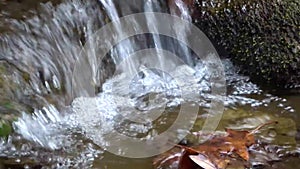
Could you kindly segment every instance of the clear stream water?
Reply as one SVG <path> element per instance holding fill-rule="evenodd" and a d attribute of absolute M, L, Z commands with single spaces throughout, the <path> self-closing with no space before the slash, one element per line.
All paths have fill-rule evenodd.
<path fill-rule="evenodd" d="M 189 48 L 169 38 L 155 35 L 139 35 L 123 41 L 111 50 L 105 61 L 99 69 L 98 84 L 95 97 L 91 98 L 74 96 L 72 80 L 74 66 L 79 58 L 79 54 L 83 46 L 97 30 L 107 23 L 125 15 L 144 11 L 167 12 L 166 4 L 160 1 L 151 0 L 139 1 L 123 1 L 89 0 L 85 1 L 75 0 L 55 1 L 49 2 L 24 0 L 26 1 L 0 1 L 0 42 L 0 59 L 4 86 L 1 90 L 1 101 L 11 105 L 0 109 L 3 117 L 7 117 L 12 110 L 19 117 L 13 124 L 15 132 L 6 140 L 0 140 L 0 168 L 105 168 L 109 169 L 122 168 L 152 168 L 153 157 L 149 158 L 133 159 L 121 157 L 108 152 L 103 148 L 111 142 L 105 139 L 105 135 L 115 130 L 126 135 L 149 137 L 156 135 L 169 127 L 174 121 L 178 114 L 178 107 L 185 102 L 192 102 L 199 107 L 198 117 L 193 128 L 189 133 L 200 131 L 210 106 L 211 94 L 211 84 L 209 80 L 211 73 L 207 68 L 207 63 L 195 58 Z M 280 123 L 275 126 L 270 126 L 263 129 L 257 134 L 257 139 L 265 146 L 251 149 L 251 164 L 255 167 L 276 168 L 295 168 L 300 161 L 298 157 L 300 152 L 299 140 L 300 118 L 300 95 L 279 93 L 260 88 L 247 77 L 239 74 L 237 68 L 227 59 L 221 59 L 226 73 L 227 90 L 224 115 L 217 129 L 220 133 L 227 127 L 237 129 L 251 129 L 262 123 L 272 120 L 276 120 Z M 153 47 L 165 49 L 178 54 L 188 65 L 176 65 L 168 75 L 148 68 L 144 65 L 140 65 L 139 73 L 132 79 L 128 79 L 122 70 L 130 67 L 130 61 L 114 76 L 115 65 L 135 50 Z M 164 109 L 162 115 L 154 121 L 150 119 L 143 119 L 145 123 L 130 122 L 122 117 L 133 117 L 139 113 L 147 113 L 157 109 Z M 179 17 L 189 21 L 188 10 L 181 1 L 177 0 L 176 4 L 181 14 Z M 183 82 L 182 87 L 189 97 L 182 100 L 180 90 L 172 77 L 176 77 Z M 186 140 L 192 144 L 197 144 L 197 138 L 188 133 Z M 155 29 L 156 18 L 146 18 L 148 24 Z M 172 65 L 168 62 L 158 57 L 159 63 L 166 67 Z M 76 88 L 78 94 L 85 92 L 83 88 Z M 123 33 L 122 28 L 118 28 L 117 35 Z M 178 36 L 185 36 L 183 28 Z M 88 76 L 85 72 L 81 72 L 80 77 Z M 94 47 L 90 46 L 89 50 L 94 51 Z"/>

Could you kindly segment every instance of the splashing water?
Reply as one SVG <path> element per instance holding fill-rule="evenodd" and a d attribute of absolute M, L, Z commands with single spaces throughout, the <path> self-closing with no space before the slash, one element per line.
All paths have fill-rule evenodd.
<path fill-rule="evenodd" d="M 95 65 L 97 61 L 97 46 L 89 45 L 89 58 L 92 63 L 93 72 L 99 71 L 99 88 L 101 88 L 94 98 L 78 97 L 73 99 L 72 90 L 72 75 L 74 66 L 79 58 L 79 54 L 85 43 L 93 39 L 93 34 L 109 21 L 117 21 L 119 17 L 133 13 L 142 12 L 166 12 L 166 4 L 156 0 L 124 2 L 117 3 L 110 0 L 89 1 L 67 0 L 55 6 L 50 3 L 42 4 L 40 9 L 30 18 L 23 21 L 11 19 L 6 19 L 10 29 L 1 34 L 0 60 L 16 68 L 20 72 L 19 81 L 24 78 L 21 74 L 25 73 L 29 75 L 28 86 L 22 94 L 16 96 L 22 104 L 30 105 L 33 110 L 31 115 L 29 109 L 22 109 L 20 118 L 14 123 L 15 135 L 9 137 L 8 141 L 0 141 L 0 156 L 16 157 L 31 156 L 34 160 L 47 166 L 61 168 L 68 166 L 79 167 L 91 167 L 94 159 L 104 152 L 98 146 L 103 148 L 110 143 L 104 136 L 116 129 L 121 133 L 132 136 L 142 135 L 150 138 L 160 133 L 154 128 L 167 122 L 161 119 L 154 122 L 152 118 L 146 115 L 153 110 L 167 110 L 163 115 L 179 106 L 184 102 L 193 102 L 205 110 L 211 106 L 210 101 L 212 97 L 210 79 L 211 74 L 208 70 L 207 63 L 195 59 L 191 50 L 186 46 L 170 38 L 157 35 L 139 35 L 122 41 L 111 50 L 107 59 L 99 70 Z M 287 104 L 285 99 L 265 93 L 256 85 L 250 82 L 249 78 L 238 74 L 236 69 L 228 59 L 221 60 L 225 68 L 228 90 L 225 105 L 234 109 L 241 105 L 253 107 L 270 107 L 273 103 L 283 111 L 295 112 L 293 108 Z M 139 73 L 132 79 L 127 78 L 125 71 L 134 72 L 131 68 L 134 63 L 128 56 L 135 51 L 150 47 L 167 50 L 173 53 L 177 53 L 187 65 L 176 65 L 169 74 L 150 69 L 143 64 L 139 63 Z M 188 9 L 181 0 L 176 0 L 175 3 L 180 12 L 179 17 L 191 22 Z M 176 24 L 177 35 L 185 39 L 189 30 L 185 27 Z M 156 30 L 156 18 L 147 17 L 146 20 L 149 28 Z M 163 67 L 172 67 L 170 63 L 158 56 L 158 62 Z M 123 59 L 127 61 L 113 77 L 112 73 Z M 146 114 L 143 124 L 138 123 L 142 119 L 134 118 L 139 114 Z M 122 28 L 116 28 L 118 37 L 123 35 Z M 126 121 L 122 117 L 131 117 L 136 123 Z M 183 88 L 187 96 L 186 100 L 181 98 Z M 135 28 L 139 29 L 139 23 L 131 23 Z M 66 152 L 65 156 L 61 155 L 60 151 Z M 44 161 L 43 156 L 47 156 L 48 161 Z M 178 80 L 182 83 L 179 87 Z M 84 71 L 81 76 L 85 76 Z"/>

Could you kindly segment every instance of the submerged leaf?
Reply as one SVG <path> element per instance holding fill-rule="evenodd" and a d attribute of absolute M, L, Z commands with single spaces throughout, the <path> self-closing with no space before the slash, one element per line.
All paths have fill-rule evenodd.
<path fill-rule="evenodd" d="M 230 129 L 226 129 L 227 135 L 223 136 L 217 136 L 206 142 L 197 146 L 189 147 L 178 145 L 175 147 L 180 147 L 183 151 L 180 152 L 181 157 L 178 159 L 178 151 L 176 158 L 172 158 L 172 162 L 174 163 L 174 160 L 179 160 L 178 165 L 178 169 L 197 169 L 200 167 L 206 169 L 226 169 L 229 163 L 235 164 L 248 165 L 249 159 L 249 155 L 248 148 L 255 143 L 254 133 L 255 133 L 260 129 L 266 125 L 272 124 L 276 122 L 269 122 L 259 126 L 255 129 L 251 131 L 239 131 Z M 165 159 L 169 159 L 168 157 L 164 157 Z M 164 162 L 164 160 L 160 160 L 160 162 Z"/>

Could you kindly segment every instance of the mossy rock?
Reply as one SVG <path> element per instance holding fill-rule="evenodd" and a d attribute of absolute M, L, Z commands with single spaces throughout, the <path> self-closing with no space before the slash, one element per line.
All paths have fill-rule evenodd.
<path fill-rule="evenodd" d="M 256 0 L 233 0 L 229 1 L 219 0 L 202 0 L 197 4 L 195 3 L 193 9 L 193 15 L 196 23 L 205 34 L 218 46 L 224 49 L 229 55 L 234 63 L 241 67 L 242 72 L 248 75 L 258 82 L 271 86 L 283 88 L 295 88 L 300 87 L 300 0 L 287 0 L 283 1 L 273 0 L 262 1 Z"/>
<path fill-rule="evenodd" d="M 1 73 L 0 80 L 0 118 L 2 113 L 13 112 L 17 111 L 20 112 L 24 111 L 27 112 L 33 108 L 40 108 L 45 105 L 45 99 L 49 103 L 57 105 L 60 103 L 57 98 L 57 95 L 63 95 L 62 90 L 52 88 L 52 84 L 49 83 L 49 87 L 50 87 L 52 91 L 48 91 L 42 83 L 43 81 L 32 76 L 33 72 L 26 72 L 22 70 L 13 64 L 7 61 L 0 61 L 0 75 Z"/>
<path fill-rule="evenodd" d="M 11 134 L 13 130 L 11 124 L 11 122 L 5 120 L 1 120 L 0 118 L 0 138 L 3 137 L 7 137 Z"/>

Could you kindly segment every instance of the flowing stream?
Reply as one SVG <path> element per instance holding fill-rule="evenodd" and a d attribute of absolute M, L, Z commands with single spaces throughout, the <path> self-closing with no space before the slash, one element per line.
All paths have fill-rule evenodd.
<path fill-rule="evenodd" d="M 31 1 L 24 1 L 23 12 L 17 13 L 9 9 L 18 2 L 0 1 L 0 42 L 0 67 L 1 75 L 0 118 L 13 120 L 14 133 L 7 138 L 0 140 L 0 168 L 125 168 L 153 168 L 152 163 L 153 157 L 145 158 L 127 158 L 118 156 L 107 151 L 106 147 L 113 143 L 105 136 L 115 131 L 128 136 L 149 138 L 158 135 L 172 124 L 179 114 L 179 107 L 185 103 L 192 103 L 199 108 L 197 118 L 191 131 L 177 129 L 175 138 L 180 138 L 183 133 L 189 133 L 184 140 L 194 144 L 198 142 L 190 133 L 200 131 L 205 121 L 205 117 L 210 116 L 211 100 L 213 98 L 211 81 L 212 73 L 209 68 L 210 63 L 196 57 L 194 52 L 184 44 L 169 37 L 155 34 L 136 35 L 122 41 L 113 47 L 103 59 L 99 61 L 97 44 L 90 43 L 87 47 L 88 57 L 83 62 L 81 53 L 85 44 L 93 40 L 95 33 L 107 23 L 117 21 L 120 17 L 139 12 L 154 12 L 171 13 L 188 22 L 192 20 L 184 3 L 180 0 L 175 0 L 176 11 L 168 10 L 166 1 L 151 0 L 113 1 L 109 0 L 66 0 L 40 3 Z M 254 83 L 246 76 L 240 75 L 238 70 L 226 57 L 219 53 L 225 73 L 226 82 L 225 111 L 216 131 L 223 132 L 225 127 L 236 129 L 252 129 L 261 124 L 275 119 L 280 124 L 262 129 L 257 135 L 257 139 L 266 146 L 259 149 L 252 149 L 252 167 L 281 168 L 296 168 L 300 151 L 300 118 L 299 95 L 283 94 L 263 89 Z M 148 55 L 138 61 L 130 59 L 131 53 L 148 48 L 154 49 L 156 55 L 147 60 Z M 177 39 L 188 39 L 189 29 L 180 24 L 173 28 Z M 145 20 L 149 29 L 156 31 L 158 18 L 147 16 Z M 161 48 L 179 56 L 181 62 L 165 59 L 165 54 Z M 94 88 L 86 88 L 87 79 L 92 73 L 95 84 Z M 148 65 L 158 65 L 169 71 L 167 72 L 151 69 Z M 124 36 L 123 27 L 116 27 L 115 36 Z M 162 112 L 160 116 L 154 118 L 146 115 L 158 110 Z M 142 26 L 137 22 L 132 22 L 133 27 L 137 29 Z M 105 39 L 103 34 L 102 44 L 112 43 Z M 119 147 L 119 155 L 125 153 L 123 147 Z M 74 69 L 80 63 L 79 70 Z M 186 97 L 181 97 L 183 90 Z M 138 118 L 142 114 L 144 119 Z M 90 96 L 91 91 L 94 95 Z"/>

